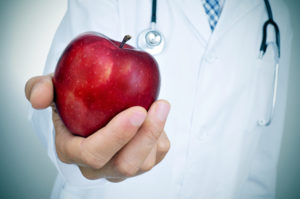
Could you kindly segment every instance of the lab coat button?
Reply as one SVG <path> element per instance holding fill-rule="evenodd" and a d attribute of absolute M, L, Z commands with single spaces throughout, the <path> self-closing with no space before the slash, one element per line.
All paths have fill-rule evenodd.
<path fill-rule="evenodd" d="M 205 126 L 202 126 L 199 131 L 196 135 L 196 137 L 199 142 L 203 142 L 203 141 L 207 140 L 208 136 L 209 138 L 208 133 Z"/>
<path fill-rule="evenodd" d="M 212 63 L 217 60 L 217 56 L 216 53 L 212 52 L 211 52 L 207 54 L 205 58 L 206 62 L 211 63 Z"/>
<path fill-rule="evenodd" d="M 198 138 L 199 142 L 203 142 L 207 140 L 208 138 L 209 137 L 207 132 L 205 130 Z"/>

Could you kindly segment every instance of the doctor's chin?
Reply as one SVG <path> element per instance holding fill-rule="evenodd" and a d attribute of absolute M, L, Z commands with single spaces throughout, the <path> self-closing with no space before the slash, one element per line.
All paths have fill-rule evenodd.
<path fill-rule="evenodd" d="M 83 0 L 25 1 L 0 2 L 2 31 L 1 50 L 1 59 L 6 67 L 0 67 L 3 83 L 1 129 L 3 134 L 1 198 L 95 199 L 255 199 L 299 199 L 300 159 L 299 155 L 300 125 L 297 118 L 300 114 L 299 74 L 299 41 L 300 27 L 298 22 L 300 5 L 296 0 L 132 0 Z"/>

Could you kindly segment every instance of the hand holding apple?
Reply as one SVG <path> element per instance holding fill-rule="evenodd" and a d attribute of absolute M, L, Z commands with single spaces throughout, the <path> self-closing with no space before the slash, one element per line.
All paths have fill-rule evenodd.
<path fill-rule="evenodd" d="M 132 106 L 140 106 L 148 110 L 151 104 L 154 102 L 158 95 L 160 83 L 160 77 L 157 63 L 151 55 L 145 52 L 136 50 L 132 47 L 124 43 L 130 38 L 126 35 L 122 43 L 110 39 L 97 33 L 86 33 L 79 36 L 68 45 L 57 64 L 53 79 L 55 90 L 55 102 L 58 112 L 67 128 L 74 134 L 86 137 L 97 130 L 103 127 L 116 115 L 120 112 Z"/>
<path fill-rule="evenodd" d="M 38 109 L 42 109 L 52 105 L 53 111 L 53 122 L 55 129 L 56 136 L 55 137 L 56 151 L 60 160 L 66 163 L 71 163 L 79 165 L 80 170 L 84 176 L 90 179 L 106 178 L 110 181 L 114 182 L 118 182 L 132 176 L 140 174 L 149 170 L 163 159 L 170 147 L 170 143 L 163 129 L 166 121 L 170 106 L 165 100 L 159 100 L 153 103 L 147 113 L 143 107 L 132 107 L 123 111 L 116 116 L 104 127 L 98 130 L 93 134 L 86 138 L 73 135 L 66 127 L 55 110 L 53 99 L 53 85 L 51 80 L 52 75 L 31 78 L 27 83 L 25 89 L 26 96 L 34 108 Z"/>

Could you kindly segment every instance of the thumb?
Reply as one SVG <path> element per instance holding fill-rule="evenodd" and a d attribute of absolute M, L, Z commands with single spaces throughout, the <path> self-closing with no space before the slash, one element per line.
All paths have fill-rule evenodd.
<path fill-rule="evenodd" d="M 25 86 L 25 93 L 26 97 L 30 102 L 33 108 L 40 109 L 46 108 L 52 104 L 53 100 L 53 95 L 54 97 L 53 90 L 52 75 L 47 75 L 45 76 L 40 76 L 34 77 L 28 80 Z"/>

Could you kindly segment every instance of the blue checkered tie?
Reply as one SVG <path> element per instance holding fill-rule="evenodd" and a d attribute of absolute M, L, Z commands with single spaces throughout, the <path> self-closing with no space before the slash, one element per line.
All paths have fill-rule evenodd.
<path fill-rule="evenodd" d="M 206 13 L 208 15 L 208 19 L 211 30 L 213 31 L 218 21 L 221 12 L 220 3 L 219 5 L 219 0 L 201 0 L 203 1 L 203 5 Z"/>

